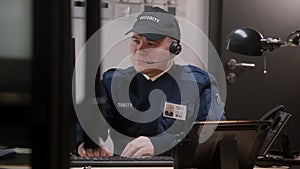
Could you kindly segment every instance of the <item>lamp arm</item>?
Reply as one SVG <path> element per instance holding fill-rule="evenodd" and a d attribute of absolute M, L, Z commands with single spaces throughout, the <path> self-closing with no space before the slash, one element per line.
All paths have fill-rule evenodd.
<path fill-rule="evenodd" d="M 278 38 L 262 38 L 260 41 L 262 48 L 262 50 L 266 51 L 267 50 L 272 51 L 276 48 L 282 47 L 282 46 L 286 44 L 280 40 L 282 39 Z"/>
<path fill-rule="evenodd" d="M 286 42 L 282 42 L 280 38 L 268 38 L 264 39 L 264 38 L 260 40 L 261 46 L 262 46 L 262 50 L 265 51 L 267 50 L 272 51 L 276 48 L 284 47 L 295 46 L 299 46 L 300 44 L 300 30 L 296 31 L 295 31 L 288 36 Z"/>

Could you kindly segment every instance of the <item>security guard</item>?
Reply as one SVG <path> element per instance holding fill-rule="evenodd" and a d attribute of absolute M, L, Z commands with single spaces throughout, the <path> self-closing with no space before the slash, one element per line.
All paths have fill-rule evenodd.
<path fill-rule="evenodd" d="M 176 18 L 160 8 L 156 7 L 144 11 L 138 17 L 132 29 L 128 33 L 132 32 L 130 47 L 130 55 L 133 66 L 126 69 L 111 69 L 104 73 L 99 88 L 102 90 L 96 95 L 105 101 L 98 104 L 110 130 L 110 134 L 114 143 L 114 154 L 125 156 L 131 156 L 154 155 L 167 153 L 188 133 L 194 121 L 217 120 L 225 120 L 223 107 L 218 97 L 219 92 L 214 78 L 205 71 L 197 67 L 190 65 L 178 65 L 174 63 L 174 57 L 181 52 L 180 37 L 180 29 Z M 82 156 L 108 156 L 113 154 L 108 149 L 102 141 L 108 136 L 105 134 L 100 137 L 99 146 L 95 147 L 88 147 L 83 132 L 79 130 L 78 135 L 79 144 L 78 149 L 78 154 Z M 167 108 L 172 108 L 172 114 L 166 114 Z"/>

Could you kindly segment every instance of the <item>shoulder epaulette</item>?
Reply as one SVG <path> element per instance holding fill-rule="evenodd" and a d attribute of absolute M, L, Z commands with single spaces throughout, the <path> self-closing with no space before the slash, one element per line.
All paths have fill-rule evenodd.
<path fill-rule="evenodd" d="M 188 66 L 184 66 L 184 70 L 187 72 L 199 73 L 202 74 L 206 76 L 208 76 L 208 73 L 202 69 L 198 67 L 191 65 L 186 65 Z"/>
<path fill-rule="evenodd" d="M 115 77 L 122 76 L 126 76 L 126 75 L 134 73 L 135 71 L 133 67 L 131 67 L 124 69 L 120 69 L 112 68 L 108 70 L 105 73 L 104 71 L 103 78 L 112 78 L 113 76 Z"/>
<path fill-rule="evenodd" d="M 208 73 L 200 68 L 196 67 L 197 66 L 188 65 L 183 67 L 184 71 L 183 78 L 187 77 L 189 77 L 185 75 L 191 73 L 192 73 L 194 78 L 192 78 L 198 82 L 196 83 L 203 83 L 201 84 L 209 83 L 209 77 Z"/>
<path fill-rule="evenodd" d="M 109 79 L 113 77 L 114 73 L 116 70 L 115 68 L 112 68 L 108 70 L 103 73 L 103 78 L 105 79 L 109 78 Z"/>
<path fill-rule="evenodd" d="M 126 74 L 131 73 L 135 73 L 135 70 L 133 66 L 129 67 L 125 69 L 116 69 L 116 71 L 120 72 L 118 73 Z"/>

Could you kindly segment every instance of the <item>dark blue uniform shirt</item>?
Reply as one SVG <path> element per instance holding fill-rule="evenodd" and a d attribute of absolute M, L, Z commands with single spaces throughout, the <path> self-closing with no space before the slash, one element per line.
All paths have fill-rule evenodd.
<path fill-rule="evenodd" d="M 123 136 L 135 138 L 139 136 L 149 136 L 154 145 L 154 148 L 157 149 L 161 146 L 166 146 L 163 144 L 168 144 L 169 137 L 165 135 L 162 137 L 155 137 L 165 131 L 169 134 L 175 135 L 179 133 L 187 133 L 194 121 L 217 120 L 225 120 L 223 106 L 220 100 L 218 87 L 214 78 L 205 71 L 197 67 L 191 66 L 181 66 L 175 64 L 165 73 L 154 81 L 146 79 L 143 74 L 137 73 L 133 67 L 125 69 L 111 69 L 103 74 L 103 78 L 100 84 L 100 92 L 96 96 L 106 101 L 99 104 L 102 113 L 108 124 L 105 128 L 109 126 L 112 129 L 110 134 L 117 139 L 113 139 L 116 147 L 120 146 L 115 153 L 120 153 L 128 141 L 121 144 Z M 185 107 L 186 116 L 178 119 L 164 116 L 165 108 L 165 103 L 170 103 L 175 105 L 179 105 L 179 108 Z M 78 132 L 78 140 L 83 136 Z"/>

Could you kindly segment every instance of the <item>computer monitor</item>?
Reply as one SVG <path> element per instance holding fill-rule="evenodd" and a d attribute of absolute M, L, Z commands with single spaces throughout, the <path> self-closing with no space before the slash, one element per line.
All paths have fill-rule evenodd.
<path fill-rule="evenodd" d="M 260 150 L 260 151 L 259 155 L 264 156 L 268 154 L 270 149 L 277 140 L 281 138 L 279 137 L 289 120 L 291 119 L 292 115 L 286 111 L 283 105 L 279 105 L 268 111 L 265 115 L 260 118 L 260 120 L 267 120 L 271 122 L 271 126 L 267 134 L 266 138 L 262 147 Z M 290 145 L 282 145 L 286 147 L 282 147 L 284 152 L 281 152 L 286 156 L 292 157 L 291 154 L 292 154 L 288 146 Z"/>
<path fill-rule="evenodd" d="M 28 0 L 21 1 L 15 0 L 5 0 L 1 3 L 0 10 L 0 37 L 0 80 L 0 116 L 1 120 L 0 129 L 0 145 L 14 147 L 28 145 L 32 150 L 31 156 L 23 161 L 18 160 L 18 164 L 22 163 L 31 166 L 33 169 L 38 168 L 50 169 L 65 168 L 69 168 L 70 147 L 73 141 L 70 137 L 75 134 L 75 116 L 72 101 L 72 77 L 74 66 L 73 43 L 71 32 L 71 9 L 69 0 L 55 0 L 48 3 L 43 3 L 42 1 Z M 99 19 L 99 17 L 88 15 L 90 18 Z M 97 6 L 92 3 L 87 4 Z M 14 164 L 13 160 L 10 165 Z"/>
<path fill-rule="evenodd" d="M 175 147 L 173 152 L 174 164 L 174 169 L 185 168 L 218 169 L 251 169 L 253 168 L 260 149 L 265 139 L 268 130 L 270 126 L 270 122 L 266 121 L 211 121 L 209 122 L 198 122 L 194 124 L 191 130 L 185 138 Z"/>
<path fill-rule="evenodd" d="M 32 81 L 31 76 L 31 67 L 33 51 L 33 47 L 32 43 L 33 39 L 32 32 L 33 32 L 32 25 L 33 20 L 32 13 L 32 0 L 17 1 L 15 0 L 2 0 L 0 8 L 0 21 L 1 25 L 0 30 L 0 103 L 0 116 L 1 120 L 0 127 L 0 146 L 6 146 L 10 147 L 14 146 L 23 147 L 30 147 L 30 135 L 31 95 L 31 85 Z"/>

